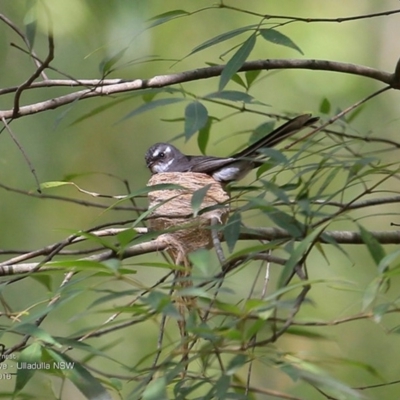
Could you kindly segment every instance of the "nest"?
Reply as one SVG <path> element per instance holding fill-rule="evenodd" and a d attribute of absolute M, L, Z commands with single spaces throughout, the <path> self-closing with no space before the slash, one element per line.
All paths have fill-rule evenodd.
<path fill-rule="evenodd" d="M 188 253 L 200 248 L 212 247 L 212 240 L 210 226 L 212 220 L 216 219 L 220 222 L 225 222 L 229 211 L 228 196 L 221 184 L 208 175 L 200 173 L 173 173 L 162 173 L 153 175 L 147 185 L 152 186 L 159 184 L 175 184 L 181 186 L 185 189 L 177 189 L 157 190 L 149 193 L 149 207 L 155 209 L 152 213 L 149 225 L 152 230 L 169 231 L 165 236 L 172 251 L 172 255 L 176 262 L 183 261 Z M 191 204 L 193 193 L 209 184 L 210 186 L 201 204 L 200 210 L 210 206 L 214 209 L 201 213 L 194 218 Z"/>

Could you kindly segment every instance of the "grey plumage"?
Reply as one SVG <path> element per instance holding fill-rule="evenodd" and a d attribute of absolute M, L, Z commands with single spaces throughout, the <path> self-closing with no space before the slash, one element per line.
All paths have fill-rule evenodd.
<path fill-rule="evenodd" d="M 205 173 L 214 177 L 215 180 L 222 182 L 236 181 L 244 177 L 250 170 L 259 166 L 263 163 L 262 159 L 257 158 L 259 149 L 273 146 L 305 127 L 310 126 L 320 118 L 311 116 L 311 114 L 304 114 L 290 120 L 245 149 L 227 158 L 207 156 L 184 155 L 173 145 L 166 143 L 157 143 L 149 148 L 145 156 L 146 164 L 153 174 L 165 172 L 196 172 Z"/>

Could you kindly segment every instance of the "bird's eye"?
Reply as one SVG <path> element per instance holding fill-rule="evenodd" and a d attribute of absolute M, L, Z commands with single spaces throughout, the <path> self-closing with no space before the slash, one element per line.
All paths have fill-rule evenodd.
<path fill-rule="evenodd" d="M 165 154 L 164 152 L 160 152 L 158 156 L 160 157 L 158 158 L 164 158 Z"/>

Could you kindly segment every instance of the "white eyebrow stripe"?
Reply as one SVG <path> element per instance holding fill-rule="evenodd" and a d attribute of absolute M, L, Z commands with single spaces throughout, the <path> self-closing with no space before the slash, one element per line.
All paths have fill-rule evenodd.
<path fill-rule="evenodd" d="M 159 148 L 155 149 L 152 155 L 154 158 L 158 157 L 159 154 L 163 152 L 164 153 L 171 153 L 172 151 L 171 147 L 169 146 L 168 145 L 165 149 L 161 149 Z"/>

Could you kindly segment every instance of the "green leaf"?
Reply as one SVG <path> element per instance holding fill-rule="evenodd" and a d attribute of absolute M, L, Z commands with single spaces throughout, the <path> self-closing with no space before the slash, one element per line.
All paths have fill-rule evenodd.
<path fill-rule="evenodd" d="M 382 287 L 383 287 L 383 284 L 386 280 L 380 277 L 375 279 L 366 287 L 363 297 L 362 306 L 362 311 L 365 312 L 370 305 L 375 301 L 380 292 Z"/>
<path fill-rule="evenodd" d="M 30 277 L 31 278 L 40 283 L 49 291 L 52 291 L 52 286 L 51 288 L 52 280 L 52 276 L 48 275 L 50 274 L 42 273 L 34 273 L 36 274 L 31 274 Z"/>
<path fill-rule="evenodd" d="M 196 217 L 199 211 L 200 211 L 201 205 L 207 193 L 211 186 L 211 184 L 209 184 L 195 191 L 192 196 L 191 201 L 191 205 L 193 212 L 193 217 Z"/>
<path fill-rule="evenodd" d="M 97 306 L 104 303 L 113 302 L 114 300 L 122 298 L 126 296 L 135 296 L 140 291 L 138 290 L 131 290 L 133 289 L 126 290 L 122 290 L 114 291 L 110 289 L 108 290 L 105 289 L 101 290 L 94 290 L 94 292 L 99 296 L 92 303 L 85 307 L 88 311 L 89 310 L 96 306 Z M 105 293 L 104 297 L 100 294 Z"/>
<path fill-rule="evenodd" d="M 232 77 L 242 66 L 249 56 L 254 47 L 256 40 L 256 35 L 252 34 L 240 47 L 230 60 L 228 62 L 224 68 L 221 74 L 219 85 L 219 91 L 222 91 Z"/>
<path fill-rule="evenodd" d="M 17 325 L 13 325 L 10 329 L 10 330 L 32 336 L 45 342 L 58 347 L 62 347 L 61 346 L 48 332 L 34 324 L 28 323 L 21 323 Z"/>
<path fill-rule="evenodd" d="M 153 380 L 149 383 L 144 391 L 142 397 L 140 397 L 144 400 L 168 400 L 168 397 L 166 388 L 167 382 L 165 377 L 160 377 Z"/>
<path fill-rule="evenodd" d="M 344 168 L 341 166 L 337 167 L 333 167 L 331 171 L 325 176 L 325 180 L 320 182 L 319 185 L 318 190 L 316 196 L 317 197 L 318 197 L 322 196 L 325 190 L 331 185 L 334 180 L 342 170 Z M 319 164 L 319 167 L 323 168 L 323 164 Z"/>
<path fill-rule="evenodd" d="M 266 323 L 264 318 L 260 318 L 255 320 L 255 321 L 250 323 L 250 326 L 246 329 L 245 336 L 245 340 L 249 340 L 261 330 L 264 330 L 266 326 Z M 270 309 L 271 315 L 272 315 L 274 311 L 274 309 Z"/>
<path fill-rule="evenodd" d="M 275 44 L 285 46 L 293 49 L 297 51 L 301 54 L 303 55 L 302 51 L 290 38 L 278 31 L 273 29 L 261 29 L 260 32 L 261 36 L 266 40 Z"/>
<path fill-rule="evenodd" d="M 321 102 L 319 109 L 320 113 L 325 114 L 329 114 L 329 113 L 331 109 L 331 105 L 328 99 L 326 98 L 324 98 Z"/>
<path fill-rule="evenodd" d="M 177 291 L 177 295 L 181 297 L 187 296 L 194 297 L 204 299 L 212 300 L 214 298 L 213 297 L 210 292 L 208 292 L 205 288 L 197 287 L 189 286 L 191 287 L 186 287 Z"/>
<path fill-rule="evenodd" d="M 70 182 L 60 181 L 48 181 L 50 182 L 45 182 L 40 184 L 40 189 L 47 189 L 62 186 L 68 185 L 72 185 L 74 184 Z"/>
<path fill-rule="evenodd" d="M 354 119 L 358 117 L 358 116 L 365 108 L 365 104 L 361 104 L 363 105 L 358 106 L 351 114 L 347 115 L 346 120 L 347 123 L 351 123 Z"/>
<path fill-rule="evenodd" d="M 195 53 L 203 50 L 207 48 L 215 45 L 225 41 L 245 32 L 256 29 L 259 25 L 251 25 L 247 26 L 232 30 L 233 31 L 226 32 L 211 39 L 210 39 L 195 47 L 188 55 L 189 56 Z"/>
<path fill-rule="evenodd" d="M 246 354 L 239 354 L 237 355 L 231 359 L 225 371 L 225 374 L 229 376 L 234 374 L 238 369 L 242 368 L 247 361 L 248 357 Z"/>
<path fill-rule="evenodd" d="M 60 268 L 65 268 L 69 269 L 73 268 L 77 270 L 86 271 L 90 270 L 101 271 L 108 271 L 109 269 L 104 262 L 100 262 L 92 260 L 60 260 L 58 261 L 52 261 L 47 263 L 46 265 L 53 268 L 55 267 Z M 102 245 L 107 245 L 108 248 L 108 244 L 101 241 L 97 242 Z M 95 236 L 94 239 L 101 239 Z M 88 236 L 89 240 L 92 237 Z M 114 249 L 117 251 L 117 248 Z"/>
<path fill-rule="evenodd" d="M 78 349 L 86 352 L 88 354 L 82 359 L 86 362 L 92 359 L 97 356 L 98 357 L 102 357 L 108 360 L 112 361 L 117 364 L 128 368 L 127 366 L 117 359 L 112 357 L 105 352 L 105 350 L 111 349 L 116 347 L 121 342 L 118 338 L 110 342 L 108 340 L 107 344 L 100 346 L 100 348 L 95 347 L 81 341 L 73 339 L 65 338 L 61 337 L 57 337 L 60 343 L 73 349 Z"/>
<path fill-rule="evenodd" d="M 307 362 L 297 359 L 297 364 L 292 364 L 284 363 L 280 365 L 280 369 L 295 381 L 300 380 L 308 383 L 313 387 L 321 387 L 333 393 L 333 398 L 353 399 L 352 400 L 365 398 L 365 396 L 354 389 L 328 376 L 317 366 Z"/>
<path fill-rule="evenodd" d="M 143 297 L 142 300 L 144 303 L 150 305 L 156 312 L 160 312 L 165 315 L 172 317 L 178 320 L 182 319 L 181 315 L 172 303 L 171 298 L 167 295 L 163 293 L 156 291 L 152 291 L 147 297 Z"/>
<path fill-rule="evenodd" d="M 292 274 L 295 267 L 308 249 L 309 245 L 314 241 L 316 237 L 318 237 L 325 228 L 326 227 L 321 227 L 313 231 L 303 240 L 299 243 L 295 249 L 291 254 L 282 271 L 279 277 L 278 283 L 278 287 L 281 288 L 286 284 L 288 277 Z"/>
<path fill-rule="evenodd" d="M 18 360 L 19 365 L 26 366 L 23 368 L 18 368 L 16 381 L 15 388 L 15 392 L 21 391 L 26 384 L 27 384 L 34 374 L 37 369 L 29 369 L 28 365 L 39 363 L 41 362 L 42 354 L 42 347 L 39 342 L 35 342 L 20 352 Z"/>
<path fill-rule="evenodd" d="M 30 4 L 30 8 L 29 9 L 25 15 L 23 22 L 25 26 L 25 35 L 29 44 L 29 48 L 31 49 L 33 48 L 37 30 L 37 2 L 35 1 L 28 3 Z"/>
<path fill-rule="evenodd" d="M 243 80 L 238 73 L 237 73 L 233 75 L 231 79 L 232 79 L 232 81 L 236 83 L 240 86 L 247 90 L 246 84 L 245 84 Z"/>
<path fill-rule="evenodd" d="M 204 276 L 209 277 L 210 275 L 210 270 L 213 265 L 213 264 L 210 259 L 210 253 L 207 249 L 201 248 L 188 254 L 188 257 L 192 265 Z"/>
<path fill-rule="evenodd" d="M 127 229 L 123 231 L 119 233 L 118 233 L 116 237 L 119 243 L 122 248 L 126 247 L 137 235 L 137 232 L 133 229 Z"/>
<path fill-rule="evenodd" d="M 95 108 L 74 120 L 73 122 L 68 125 L 72 126 L 77 124 L 104 111 L 108 109 L 118 105 L 123 102 L 130 100 L 134 97 L 135 97 L 141 94 L 139 93 L 135 93 L 131 95 L 133 96 L 126 96 L 116 99 L 112 100 L 114 101 L 109 101 L 105 104 Z"/>
<path fill-rule="evenodd" d="M 383 258 L 386 256 L 385 250 L 384 249 L 377 239 L 368 231 L 362 226 L 358 225 L 363 242 L 365 243 L 370 254 L 374 260 L 375 264 L 378 266 Z"/>
<path fill-rule="evenodd" d="M 254 97 L 244 92 L 237 91 L 233 90 L 224 90 L 226 91 L 221 91 L 210 93 L 203 97 L 206 99 L 211 99 L 215 98 L 232 101 L 237 102 L 251 103 L 254 99 Z"/>
<path fill-rule="evenodd" d="M 241 222 L 241 214 L 237 212 L 234 212 L 230 217 L 225 225 L 224 232 L 224 236 L 230 252 L 232 252 L 240 234 Z"/>
<path fill-rule="evenodd" d="M 89 371 L 84 368 L 80 363 L 76 362 L 66 355 L 55 351 L 52 349 L 48 348 L 44 350 L 54 361 L 53 366 L 57 366 L 58 372 L 60 372 L 76 386 L 87 399 L 96 400 L 112 400 L 111 396 L 101 384 L 98 379 L 94 378 Z"/>
<path fill-rule="evenodd" d="M 246 71 L 245 73 L 245 77 L 247 85 L 247 88 L 250 89 L 250 88 L 255 80 L 256 80 L 261 73 L 261 70 L 256 70 L 252 71 Z"/>
<path fill-rule="evenodd" d="M 291 215 L 284 212 L 280 210 L 272 207 L 270 211 L 265 211 L 268 217 L 277 225 L 281 228 L 286 230 L 293 238 L 298 238 L 304 235 L 306 231 L 305 226 L 299 221 Z"/>
<path fill-rule="evenodd" d="M 213 391 L 215 390 L 215 396 L 212 396 L 212 399 L 226 399 L 228 398 L 227 393 L 230 387 L 231 383 L 231 377 L 227 375 L 223 375 L 215 382 L 214 386 Z"/>
<path fill-rule="evenodd" d="M 121 50 L 113 56 L 111 57 L 107 57 L 102 60 L 99 65 L 99 70 L 102 75 L 105 75 L 110 72 L 111 68 L 123 57 L 128 47 L 125 48 Z"/>
<path fill-rule="evenodd" d="M 275 121 L 267 121 L 256 127 L 251 136 L 250 140 L 250 144 L 254 143 L 258 140 L 265 136 L 272 131 L 275 125 Z"/>
<path fill-rule="evenodd" d="M 199 130 L 205 126 L 208 120 L 208 112 L 206 107 L 201 103 L 196 101 L 191 103 L 186 107 L 185 111 L 185 115 L 184 134 L 187 141 Z"/>
<path fill-rule="evenodd" d="M 158 99 L 144 104 L 140 106 L 126 115 L 118 121 L 116 122 L 119 123 L 125 120 L 136 116 L 140 114 L 154 109 L 160 107 L 173 104 L 184 101 L 186 101 L 185 99 L 181 98 L 166 98 L 162 99 Z"/>
<path fill-rule="evenodd" d="M 400 256 L 400 249 L 399 249 L 387 255 L 381 259 L 378 266 L 378 270 L 380 273 L 384 273 L 389 267 L 390 264 L 396 259 Z"/>
<path fill-rule="evenodd" d="M 211 125 L 212 127 L 213 118 L 209 116 L 207 122 L 204 127 L 199 130 L 199 134 L 197 136 L 197 142 L 200 150 L 204 155 L 206 152 L 206 148 L 209 140 Z"/>
<path fill-rule="evenodd" d="M 159 14 L 149 19 L 148 22 L 153 21 L 149 26 L 149 28 L 151 28 L 165 23 L 173 19 L 187 15 L 190 15 L 187 11 L 183 10 L 174 10 Z"/>

